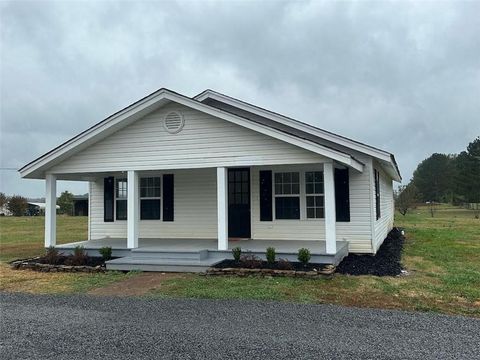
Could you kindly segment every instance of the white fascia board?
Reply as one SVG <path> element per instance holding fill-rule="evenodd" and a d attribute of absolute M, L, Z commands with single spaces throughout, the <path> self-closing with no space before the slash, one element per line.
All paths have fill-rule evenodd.
<path fill-rule="evenodd" d="M 186 106 L 258 132 L 278 139 L 332 159 L 357 170 L 363 172 L 364 164 L 353 158 L 349 155 L 288 134 L 261 124 L 255 123 L 243 118 L 212 107 L 187 97 L 177 94 L 166 89 L 161 89 L 156 92 L 120 111 L 93 126 L 30 163 L 19 169 L 20 175 L 24 178 L 45 166 L 50 162 L 62 156 L 67 155 L 77 147 L 90 141 L 94 142 L 97 136 L 101 136 L 101 134 L 112 128 L 116 131 L 125 125 L 125 121 L 154 106 L 163 99 L 173 101 Z"/>
<path fill-rule="evenodd" d="M 328 148 L 310 141 L 283 132 L 264 125 L 253 122 L 243 118 L 215 108 L 189 98 L 182 97 L 176 94 L 169 93 L 165 96 L 170 100 L 213 116 L 221 118 L 235 124 L 263 134 L 291 144 L 337 161 L 358 171 L 363 172 L 364 164 L 353 158 L 349 155 L 333 149 Z"/>
<path fill-rule="evenodd" d="M 381 160 L 391 162 L 391 154 L 385 151 L 369 146 L 330 132 L 317 128 L 313 126 L 267 110 L 258 107 L 216 92 L 211 90 L 207 90 L 193 98 L 200 102 L 208 98 L 220 101 L 243 110 L 265 117 L 277 122 L 317 136 L 325 140 L 333 142 L 346 147 L 377 158 Z"/>
<path fill-rule="evenodd" d="M 158 103 L 158 101 L 162 99 L 167 90 L 165 89 L 161 89 L 156 92 L 120 111 L 114 114 L 102 121 L 98 123 L 81 133 L 68 140 L 59 146 L 50 151 L 18 170 L 22 178 L 26 177 L 33 172 L 44 166 L 54 159 L 64 155 L 79 145 L 99 135 L 108 129 L 114 127 L 130 117 Z"/>

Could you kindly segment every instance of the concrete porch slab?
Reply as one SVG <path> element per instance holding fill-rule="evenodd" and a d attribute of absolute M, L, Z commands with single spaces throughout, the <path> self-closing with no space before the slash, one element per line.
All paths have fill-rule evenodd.
<path fill-rule="evenodd" d="M 311 263 L 318 263 L 338 265 L 343 258 L 348 255 L 348 243 L 344 241 L 337 241 L 337 254 L 326 254 L 324 241 L 278 240 L 229 240 L 229 250 L 222 251 L 217 249 L 217 239 L 139 239 L 139 247 L 134 249 L 127 249 L 127 240 L 123 238 L 105 238 L 101 239 L 65 244 L 55 246 L 58 250 L 64 253 L 71 253 L 76 246 L 83 246 L 90 256 L 99 256 L 99 248 L 107 246 L 112 247 L 112 255 L 120 258 L 107 262 L 107 269 L 116 270 L 132 270 L 174 272 L 199 272 L 204 271 L 209 267 L 225 259 L 232 259 L 231 249 L 238 246 L 242 248 L 242 252 L 252 254 L 264 260 L 267 247 L 275 247 L 277 254 L 277 258 L 287 259 L 291 261 L 297 261 L 297 253 L 300 248 L 308 248 L 312 254 Z"/>

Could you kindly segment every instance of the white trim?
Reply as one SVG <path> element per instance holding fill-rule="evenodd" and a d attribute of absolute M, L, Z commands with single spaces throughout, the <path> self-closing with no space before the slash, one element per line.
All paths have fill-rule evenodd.
<path fill-rule="evenodd" d="M 139 228 L 139 176 L 137 171 L 130 170 L 127 174 L 127 248 L 129 249 L 138 248 Z"/>
<path fill-rule="evenodd" d="M 228 189 L 228 177 L 227 168 L 223 167 L 218 167 L 217 170 L 217 222 L 218 236 L 218 250 L 228 250 L 228 203 L 227 199 Z"/>
<path fill-rule="evenodd" d="M 283 132 L 260 124 L 249 121 L 241 117 L 225 112 L 172 92 L 165 89 L 161 89 L 138 102 L 99 123 L 91 128 L 71 139 L 62 145 L 22 168 L 19 171 L 22 177 L 27 177 L 35 171 L 40 170 L 51 162 L 59 158 L 65 158 L 73 153 L 77 149 L 79 150 L 110 134 L 124 126 L 123 122 L 129 123 L 139 117 L 149 112 L 153 108 L 162 100 L 169 100 L 222 119 L 238 125 L 302 148 L 337 161 L 358 171 L 363 172 L 364 164 L 351 157 L 350 155 Z M 36 177 L 41 178 L 41 175 L 37 174 L 31 177 Z"/>
<path fill-rule="evenodd" d="M 370 205 L 370 213 L 371 235 L 371 243 L 374 255 L 376 253 L 375 234 L 375 224 L 376 220 L 375 209 L 375 201 L 374 196 L 375 198 L 374 189 L 374 173 L 373 175 L 374 164 L 373 159 L 370 159 L 369 174 L 369 183 Z"/>
<path fill-rule="evenodd" d="M 392 167 L 396 176 L 394 179 L 401 182 L 401 177 L 395 165 L 392 160 L 391 154 L 387 152 L 342 136 L 337 134 L 332 133 L 314 126 L 258 107 L 211 90 L 206 90 L 193 98 L 200 102 L 208 98 L 213 99 L 266 118 L 277 122 L 317 136 L 323 139 L 346 147 L 374 157 L 389 163 Z"/>
<path fill-rule="evenodd" d="M 334 174 L 334 167 L 332 163 L 325 163 L 324 166 L 324 203 L 325 227 L 326 254 L 336 254 L 336 218 L 335 197 Z"/>
<path fill-rule="evenodd" d="M 119 130 L 123 126 L 119 126 L 123 121 L 131 118 L 136 114 L 146 111 L 156 105 L 162 99 L 167 90 L 165 89 L 160 89 L 141 100 L 114 114 L 81 133 L 30 163 L 19 169 L 19 171 L 22 177 L 26 177 L 32 172 L 47 164 L 51 161 L 63 155 L 65 155 L 79 145 L 87 142 L 100 134 L 107 129 L 113 128 L 113 131 Z"/>
<path fill-rule="evenodd" d="M 46 184 L 45 207 L 45 247 L 56 246 L 56 176 L 50 174 L 46 176 Z"/>
<path fill-rule="evenodd" d="M 263 134 L 305 149 L 321 155 L 331 159 L 336 160 L 343 164 L 351 167 L 358 171 L 363 172 L 364 164 L 353 158 L 348 154 L 320 145 L 308 140 L 302 139 L 267 126 L 249 121 L 241 117 L 234 115 L 187 98 L 179 97 L 178 95 L 168 93 L 164 96 L 170 100 L 194 109 L 225 120 L 235 124 Z"/>
<path fill-rule="evenodd" d="M 272 178 L 273 176 L 272 182 L 273 186 L 272 187 L 272 202 L 273 202 L 272 206 L 273 220 L 278 221 L 303 220 L 302 207 L 302 190 L 301 186 L 302 182 L 302 174 L 305 171 L 299 170 L 284 170 L 272 171 Z M 278 219 L 276 212 L 276 197 L 290 197 L 294 198 L 299 197 L 299 218 L 285 219 Z M 299 181 L 298 186 L 299 184 L 299 190 L 298 194 L 276 194 L 276 184 L 275 180 L 276 174 L 282 174 L 284 173 L 298 173 Z M 282 184 L 283 186 L 283 181 Z"/>
<path fill-rule="evenodd" d="M 159 174 L 161 175 L 152 175 L 140 176 L 139 185 L 139 203 L 141 207 L 141 201 L 144 200 L 160 200 L 159 203 L 160 209 L 159 211 L 160 215 L 159 219 L 142 219 L 140 214 L 140 221 L 148 221 L 146 222 L 155 221 L 163 221 L 163 174 Z M 141 194 L 141 180 L 146 178 L 159 178 L 160 180 L 160 196 L 158 197 L 142 197 Z"/>
<path fill-rule="evenodd" d="M 88 241 L 92 240 L 91 235 L 91 221 L 92 217 L 91 213 L 92 195 L 92 181 L 88 181 L 88 224 L 88 230 L 87 239 Z"/>
<path fill-rule="evenodd" d="M 114 222 L 119 221 L 127 221 L 128 217 L 128 180 L 127 178 L 128 174 L 124 174 L 126 175 L 113 176 L 114 182 Z M 125 219 L 117 219 L 117 200 L 121 200 L 121 201 L 125 200 L 127 203 L 127 218 Z M 125 180 L 127 187 L 127 195 L 125 198 L 121 197 L 121 198 L 117 197 L 117 188 L 118 180 Z"/>
<path fill-rule="evenodd" d="M 324 178 L 324 171 L 314 170 L 308 170 L 304 172 L 304 183 L 305 205 L 305 217 L 307 220 L 320 219 L 324 219 L 325 217 L 325 184 L 323 179 L 322 184 L 322 193 L 319 193 L 315 192 L 315 183 L 316 185 L 315 178 L 313 182 L 314 186 L 314 192 L 312 193 L 307 193 L 306 190 L 306 173 L 309 172 L 314 173 L 319 172 L 322 174 L 322 178 Z M 323 207 L 317 207 L 315 204 L 313 207 L 315 215 L 314 217 L 310 218 L 308 216 L 308 210 L 307 197 L 321 197 L 323 200 Z M 324 215 L 323 217 L 317 217 L 316 214 L 316 210 L 319 209 L 323 209 Z"/>

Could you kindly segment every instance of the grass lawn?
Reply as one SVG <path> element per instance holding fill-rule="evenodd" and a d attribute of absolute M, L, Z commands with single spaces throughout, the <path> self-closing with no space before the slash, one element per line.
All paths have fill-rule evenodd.
<path fill-rule="evenodd" d="M 443 206 L 438 209 L 433 219 L 426 208 L 420 208 L 404 216 L 396 214 L 396 226 L 404 227 L 407 239 L 403 256 L 403 263 L 411 275 L 398 277 L 353 276 L 336 274 L 333 279 L 307 280 L 280 278 L 250 278 L 189 276 L 184 278 L 167 280 L 151 295 L 162 297 L 181 297 L 223 299 L 248 299 L 277 300 L 316 303 L 328 303 L 351 306 L 431 311 L 480 317 L 480 220 L 474 218 L 474 212 L 453 207 Z"/>
<path fill-rule="evenodd" d="M 35 293 L 82 293 L 91 289 L 108 285 L 114 282 L 123 280 L 136 274 L 125 274 L 118 272 L 110 272 L 106 274 L 60 273 L 44 273 L 25 270 L 12 270 L 6 262 L 16 259 L 35 256 L 44 253 L 44 217 L 0 217 L 0 291 L 17 291 Z M 87 217 L 57 216 L 57 240 L 59 244 L 83 240 L 87 240 Z"/>
<path fill-rule="evenodd" d="M 404 251 L 403 263 L 411 275 L 399 277 L 385 277 L 336 275 L 331 279 L 312 280 L 281 278 L 265 278 L 209 277 L 187 274 L 162 280 L 161 285 L 147 295 L 153 297 L 180 297 L 222 299 L 254 299 L 336 304 L 363 307 L 391 308 L 409 310 L 431 311 L 480 317 L 480 220 L 474 218 L 474 212 L 453 207 L 443 206 L 437 210 L 434 218 L 430 217 L 428 208 L 420 208 L 404 216 L 397 214 L 396 225 L 405 228 L 407 239 Z M 10 270 L 4 262 L 1 267 L 0 290 L 13 291 L 76 293 L 102 287 L 137 275 L 114 273 L 92 275 L 88 274 L 54 274 Z M 0 258 L 3 262 L 16 258 L 38 254 L 43 250 L 43 218 L 0 218 Z M 86 217 L 58 217 L 58 243 L 86 239 Z"/>

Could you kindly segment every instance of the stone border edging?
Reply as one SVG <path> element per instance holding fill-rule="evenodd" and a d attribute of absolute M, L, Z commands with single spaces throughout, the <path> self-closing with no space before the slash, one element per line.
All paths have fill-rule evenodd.
<path fill-rule="evenodd" d="M 242 276 L 257 275 L 261 276 L 284 277 L 310 278 L 323 277 L 331 277 L 335 271 L 336 267 L 332 265 L 328 265 L 322 269 L 318 271 L 308 271 L 286 270 L 264 269 L 236 268 L 210 268 L 206 270 L 206 275 L 231 275 Z"/>
<path fill-rule="evenodd" d="M 74 272 L 97 273 L 102 273 L 106 272 L 106 268 L 104 266 L 100 265 L 94 267 L 92 266 L 81 266 L 59 265 L 46 264 L 35 262 L 41 257 L 35 257 L 35 258 L 15 260 L 10 263 L 11 268 L 19 270 L 22 269 L 27 269 L 42 272 Z"/>

